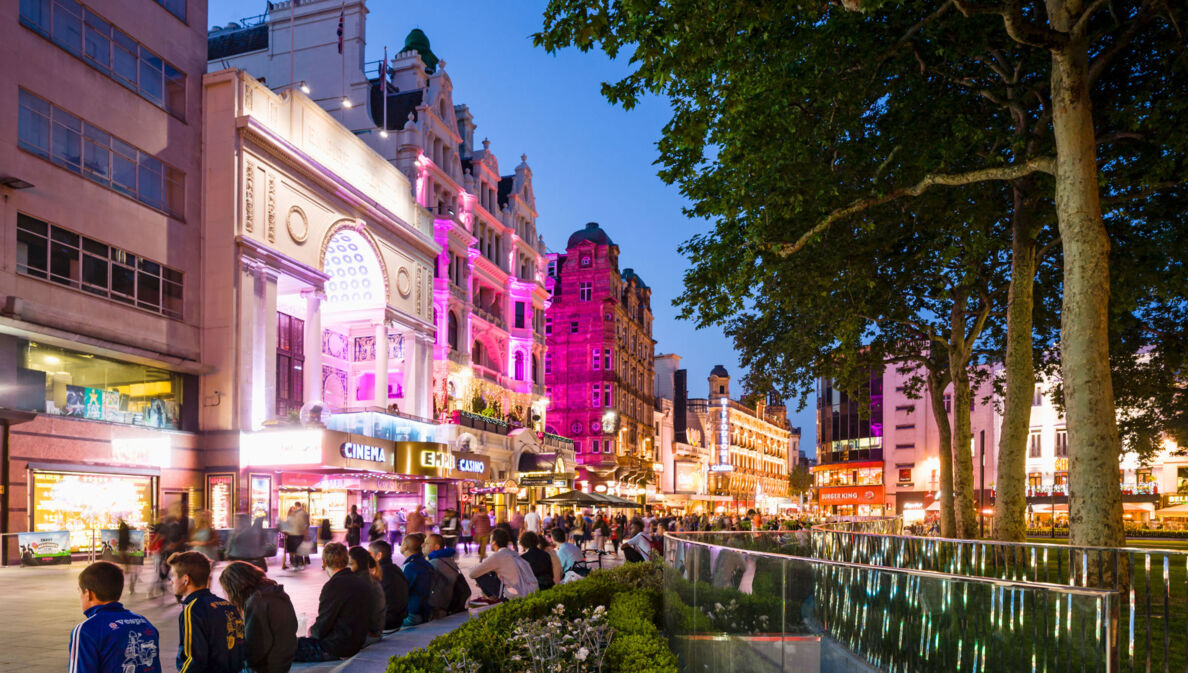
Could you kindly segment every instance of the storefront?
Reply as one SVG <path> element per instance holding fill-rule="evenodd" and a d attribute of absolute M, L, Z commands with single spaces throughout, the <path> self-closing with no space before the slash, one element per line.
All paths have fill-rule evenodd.
<path fill-rule="evenodd" d="M 100 539 L 101 531 L 118 529 L 121 519 L 134 529 L 145 529 L 152 523 L 158 504 L 159 470 L 139 470 L 135 468 L 106 468 L 89 465 L 30 464 L 28 468 L 30 525 L 29 530 L 36 532 L 69 531 L 71 549 L 75 552 L 89 551 Z"/>
<path fill-rule="evenodd" d="M 879 461 L 819 465 L 813 468 L 814 485 L 817 489 L 819 513 L 823 516 L 879 516 L 885 512 L 883 478 L 883 464 Z"/>

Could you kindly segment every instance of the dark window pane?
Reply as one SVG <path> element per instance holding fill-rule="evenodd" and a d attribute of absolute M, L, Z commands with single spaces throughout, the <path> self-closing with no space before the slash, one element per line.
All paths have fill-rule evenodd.
<path fill-rule="evenodd" d="M 156 0 L 161 4 L 171 13 L 183 21 L 187 21 L 187 0 Z"/>
<path fill-rule="evenodd" d="M 137 86 L 138 76 L 138 55 L 139 47 L 133 40 L 118 30 L 113 30 L 113 72 L 117 80 L 135 90 Z"/>
<path fill-rule="evenodd" d="M 139 90 L 142 96 L 159 105 L 164 105 L 163 88 L 163 63 L 161 59 L 142 47 L 140 51 L 140 73 Z"/>
<path fill-rule="evenodd" d="M 292 318 L 290 328 L 290 344 L 291 350 L 295 356 L 303 356 L 304 352 L 303 346 L 304 344 L 304 321 L 297 318 Z"/>
<path fill-rule="evenodd" d="M 50 146 L 50 107 L 47 102 L 21 89 L 18 128 L 20 147 L 44 157 L 48 158 Z"/>
<path fill-rule="evenodd" d="M 182 281 L 182 272 L 167 267 L 163 267 L 163 275 L 166 280 L 180 284 Z"/>
<path fill-rule="evenodd" d="M 120 141 L 113 139 L 113 146 L 115 150 L 112 155 L 112 186 L 117 190 L 129 195 L 136 195 L 136 162 L 134 158 L 137 154 L 135 150 L 130 148 Z M 126 154 L 121 151 L 121 147 L 131 149 L 131 154 Z"/>
<path fill-rule="evenodd" d="M 103 257 L 105 260 L 108 256 L 109 252 L 108 246 L 102 243 L 84 237 L 82 240 L 82 246 L 85 251 Z"/>
<path fill-rule="evenodd" d="M 44 237 L 48 236 L 48 223 L 23 214 L 18 214 L 18 228 L 27 231 L 38 234 Z"/>
<path fill-rule="evenodd" d="M 163 167 L 161 162 L 150 155 L 141 152 L 139 156 L 137 192 L 138 198 L 144 203 L 153 207 L 164 209 Z"/>
<path fill-rule="evenodd" d="M 142 273 L 137 276 L 138 305 L 143 308 L 158 308 L 160 305 L 160 280 L 158 277 Z"/>
<path fill-rule="evenodd" d="M 100 287 L 106 289 L 108 285 L 108 264 L 106 259 L 93 256 L 94 255 L 83 255 L 83 261 L 82 278 L 84 283 Z"/>
<path fill-rule="evenodd" d="M 165 92 L 165 107 L 172 114 L 184 119 L 186 94 L 185 88 L 186 80 L 185 74 L 166 62 L 164 68 Z"/>
<path fill-rule="evenodd" d="M 53 161 L 73 170 L 79 170 L 81 165 L 81 120 L 55 107 L 53 114 Z"/>
<path fill-rule="evenodd" d="M 289 338 L 290 316 L 282 313 L 277 313 L 277 350 L 289 351 Z"/>
<path fill-rule="evenodd" d="M 76 286 L 79 278 L 79 253 L 78 248 L 55 242 L 51 244 L 50 257 L 50 266 L 51 280 Z"/>
<path fill-rule="evenodd" d="M 20 0 L 20 16 L 24 24 L 36 29 L 44 34 L 48 34 L 50 25 L 50 0 Z"/>
<path fill-rule="evenodd" d="M 87 176 L 104 184 L 110 184 L 111 174 L 110 138 L 107 134 L 87 124 L 84 133 L 84 166 Z"/>
<path fill-rule="evenodd" d="M 163 284 L 163 312 L 170 317 L 180 318 L 182 315 L 182 285 L 165 281 Z"/>
<path fill-rule="evenodd" d="M 43 233 L 39 235 L 28 230 L 22 226 L 17 233 L 17 260 L 18 272 L 26 273 L 39 278 L 46 278 L 48 242 Z M 37 221 L 31 220 L 41 225 L 44 233 L 45 224 Z"/>
<path fill-rule="evenodd" d="M 110 37 L 111 29 L 110 25 L 92 12 L 87 11 L 85 21 L 85 32 L 84 36 L 85 54 L 90 61 L 105 72 L 110 69 L 111 61 L 111 41 Z"/>
<path fill-rule="evenodd" d="M 113 293 L 113 298 L 129 301 L 135 294 L 135 271 L 130 268 L 113 264 L 111 267 L 111 289 Z M 125 295 L 128 299 L 121 299 L 119 295 Z"/>
<path fill-rule="evenodd" d="M 53 227 L 51 231 L 51 238 L 55 241 L 64 243 L 74 248 L 79 248 L 79 236 L 71 231 L 57 227 Z"/>
<path fill-rule="evenodd" d="M 82 13 L 81 6 L 72 0 L 55 0 L 53 14 L 53 37 L 54 41 L 71 53 L 80 54 L 82 50 Z"/>
<path fill-rule="evenodd" d="M 146 272 L 156 276 L 161 275 L 161 266 L 157 263 L 146 259 L 142 257 L 139 262 L 139 268 L 142 272 Z"/>
<path fill-rule="evenodd" d="M 110 250 L 110 259 L 114 262 L 131 267 L 135 267 L 136 263 L 136 256 L 130 254 L 123 250 L 112 247 Z"/>

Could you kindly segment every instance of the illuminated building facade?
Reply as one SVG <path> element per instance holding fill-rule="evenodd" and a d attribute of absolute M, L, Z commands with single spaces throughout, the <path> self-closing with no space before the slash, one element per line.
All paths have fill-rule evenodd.
<path fill-rule="evenodd" d="M 640 495 L 648 483 L 655 483 L 651 465 L 657 457 L 654 434 L 654 369 L 650 289 L 631 268 L 619 270 L 619 248 L 597 223 L 589 223 L 568 238 L 565 254 L 555 253 L 548 255 L 548 284 L 552 300 L 545 317 L 546 350 L 544 370 L 550 403 L 549 430 L 573 438 L 580 479 L 589 487 Z"/>
<path fill-rule="evenodd" d="M 708 493 L 725 499 L 717 503 L 729 511 L 744 511 L 754 509 L 769 513 L 782 511 L 793 503 L 788 496 L 788 477 L 798 455 L 800 430 L 789 425 L 785 407 L 759 396 L 753 407 L 730 397 L 730 375 L 722 365 L 716 365 L 708 376 L 709 392 L 708 398 L 688 400 L 688 415 L 697 421 L 691 424 L 701 429 L 710 462 L 707 468 Z"/>

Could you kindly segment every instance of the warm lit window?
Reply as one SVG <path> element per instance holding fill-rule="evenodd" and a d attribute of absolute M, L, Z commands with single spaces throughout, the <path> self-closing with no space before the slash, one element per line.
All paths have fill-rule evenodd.
<path fill-rule="evenodd" d="M 901 483 L 908 483 L 912 481 L 912 468 L 898 468 L 898 481 Z"/>
<path fill-rule="evenodd" d="M 303 403 L 304 331 L 304 320 L 277 312 L 277 334 L 276 413 L 280 418 L 291 412 L 299 411 Z"/>

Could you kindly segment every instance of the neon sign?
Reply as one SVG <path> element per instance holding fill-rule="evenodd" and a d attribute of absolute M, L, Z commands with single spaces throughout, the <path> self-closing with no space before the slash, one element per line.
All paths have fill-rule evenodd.
<path fill-rule="evenodd" d="M 470 459 L 462 459 L 457 461 L 457 469 L 462 472 L 481 473 L 485 471 L 485 463 L 482 461 Z"/>
<path fill-rule="evenodd" d="M 421 467 L 430 468 L 440 468 L 452 470 L 456 468 L 456 461 L 453 455 L 442 452 L 430 450 L 422 450 L 420 456 L 420 463 Z"/>
<path fill-rule="evenodd" d="M 386 454 L 382 447 L 355 442 L 344 442 L 340 448 L 340 453 L 344 458 L 369 461 L 382 463 L 386 461 Z"/>

